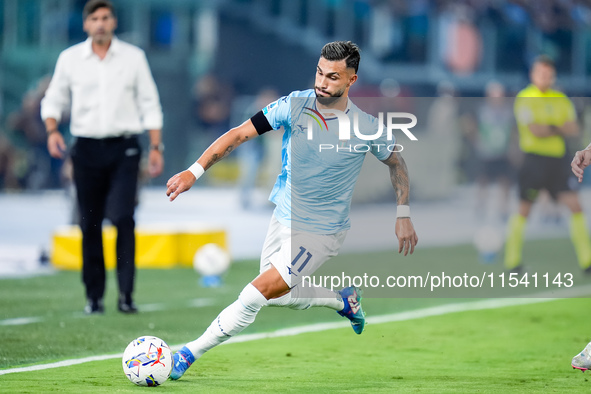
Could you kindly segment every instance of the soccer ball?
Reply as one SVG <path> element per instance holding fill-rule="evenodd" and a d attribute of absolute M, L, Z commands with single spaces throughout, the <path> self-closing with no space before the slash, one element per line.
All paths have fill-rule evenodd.
<path fill-rule="evenodd" d="M 196 271 L 201 275 L 205 277 L 214 276 L 218 276 L 224 273 L 229 268 L 231 261 L 229 254 L 217 244 L 209 243 L 198 249 L 194 257 L 193 265 Z"/>
<path fill-rule="evenodd" d="M 486 226 L 477 230 L 474 236 L 474 244 L 480 256 L 481 261 L 484 263 L 493 263 L 495 260 L 498 253 L 503 246 L 504 240 L 502 231 L 492 226 Z"/>
<path fill-rule="evenodd" d="M 127 347 L 124 352 L 122 360 L 123 371 L 129 380 L 133 383 L 140 386 L 157 386 L 165 382 L 170 375 L 173 363 L 173 355 L 168 345 L 162 340 L 153 336 L 142 336 L 132 341 Z"/>

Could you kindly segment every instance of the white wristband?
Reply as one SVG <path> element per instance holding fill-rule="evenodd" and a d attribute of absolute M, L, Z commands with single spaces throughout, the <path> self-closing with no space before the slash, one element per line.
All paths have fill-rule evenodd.
<path fill-rule="evenodd" d="M 399 218 L 410 218 L 410 207 L 407 205 L 398 205 L 397 208 L 397 213 L 396 217 Z"/>
<path fill-rule="evenodd" d="M 189 171 L 195 176 L 196 180 L 198 179 L 203 175 L 205 171 L 203 167 L 197 162 L 196 162 L 188 168 L 188 172 Z"/>

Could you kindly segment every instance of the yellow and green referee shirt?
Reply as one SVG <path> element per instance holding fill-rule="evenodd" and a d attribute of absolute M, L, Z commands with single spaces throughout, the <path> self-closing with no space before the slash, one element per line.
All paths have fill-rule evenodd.
<path fill-rule="evenodd" d="M 559 135 L 555 135 L 547 137 L 536 137 L 529 129 L 529 124 L 533 124 L 551 125 L 560 127 L 569 121 L 576 121 L 576 113 L 573 105 L 567 96 L 558 91 L 549 89 L 545 92 L 540 91 L 535 85 L 531 84 L 517 94 L 514 106 L 514 111 L 518 127 L 520 139 L 520 147 L 523 152 L 552 157 L 560 157 L 564 156 L 566 151 L 564 138 Z"/>

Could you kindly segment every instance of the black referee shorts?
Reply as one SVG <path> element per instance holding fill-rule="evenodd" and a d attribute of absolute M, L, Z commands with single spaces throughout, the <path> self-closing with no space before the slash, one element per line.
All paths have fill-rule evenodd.
<path fill-rule="evenodd" d="M 528 153 L 526 153 L 519 174 L 519 179 L 520 199 L 533 202 L 537 197 L 541 189 L 546 189 L 555 201 L 559 193 L 570 191 L 577 191 L 580 185 L 571 170 L 569 157 L 566 155 L 560 158 L 544 156 Z"/>

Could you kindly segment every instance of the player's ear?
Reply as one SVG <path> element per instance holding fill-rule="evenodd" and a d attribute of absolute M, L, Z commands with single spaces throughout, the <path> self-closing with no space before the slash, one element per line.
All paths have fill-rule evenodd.
<path fill-rule="evenodd" d="M 358 77 L 356 73 L 354 73 L 354 74 L 350 76 L 348 85 L 349 87 L 354 84 L 357 80 Z"/>

